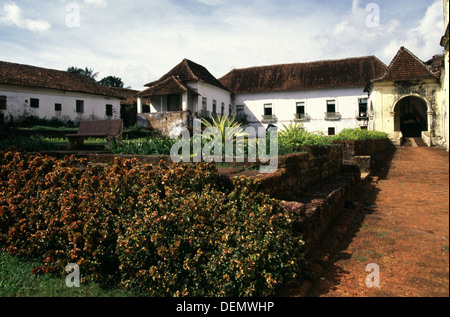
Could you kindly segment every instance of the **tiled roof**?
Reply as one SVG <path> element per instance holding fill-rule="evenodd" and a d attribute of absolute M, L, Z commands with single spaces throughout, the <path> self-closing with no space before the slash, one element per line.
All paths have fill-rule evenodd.
<path fill-rule="evenodd" d="M 146 97 L 163 95 L 184 93 L 188 91 L 198 95 L 198 92 L 186 85 L 173 75 L 161 81 L 159 81 L 153 84 L 147 89 L 143 91 L 138 94 L 139 97 Z"/>
<path fill-rule="evenodd" d="M 158 80 L 154 82 L 146 84 L 145 87 L 150 87 L 154 85 L 162 82 L 172 77 L 174 77 L 180 81 L 181 83 L 185 83 L 191 81 L 198 81 L 206 83 L 217 87 L 221 89 L 227 90 L 205 67 L 191 61 L 185 58 L 183 61 Z"/>
<path fill-rule="evenodd" d="M 371 79 L 379 77 L 386 71 L 386 65 L 374 56 L 369 56 L 365 57 L 350 58 L 338 60 L 329 60 L 305 63 L 285 64 L 280 65 L 264 66 L 233 70 L 218 80 L 233 93 L 250 93 L 303 90 L 334 88 L 341 88 L 364 87 Z"/>
<path fill-rule="evenodd" d="M 401 81 L 411 81 L 425 79 L 435 79 L 439 77 L 439 75 L 433 72 L 433 69 L 422 61 L 407 49 L 405 47 L 401 47 L 392 61 L 384 75 L 373 81 L 375 82 L 388 81 L 392 81 L 396 82 Z"/>
<path fill-rule="evenodd" d="M 110 87 L 110 89 L 114 90 L 116 93 L 120 95 L 124 98 L 121 102 L 122 105 L 133 105 L 137 104 L 137 95 L 139 92 L 140 91 L 126 88 L 113 87 Z"/>
<path fill-rule="evenodd" d="M 6 62 L 0 61 L 0 84 L 6 84 L 62 90 L 67 91 L 114 97 L 122 99 L 123 97 L 108 87 L 98 83 L 81 75 L 58 70 L 44 68 L 27 65 Z"/>

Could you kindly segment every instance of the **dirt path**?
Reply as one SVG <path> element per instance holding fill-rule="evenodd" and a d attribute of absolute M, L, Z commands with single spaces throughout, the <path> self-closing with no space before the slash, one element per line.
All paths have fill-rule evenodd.
<path fill-rule="evenodd" d="M 340 246 L 339 250 L 325 269 L 309 296 L 316 297 L 434 297 L 449 296 L 449 155 L 445 150 L 433 148 L 408 148 L 398 148 L 391 162 L 373 178 L 370 191 L 366 191 L 367 195 L 362 202 L 349 234 Z M 369 288 L 366 284 L 366 277 L 375 271 L 366 272 L 366 266 L 372 263 L 378 265 L 380 287 Z M 371 282 L 377 281 L 374 277 Z"/>

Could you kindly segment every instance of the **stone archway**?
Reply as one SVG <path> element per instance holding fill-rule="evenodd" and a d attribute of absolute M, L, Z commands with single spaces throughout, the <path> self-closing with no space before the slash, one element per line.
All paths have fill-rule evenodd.
<path fill-rule="evenodd" d="M 394 126 L 394 131 L 401 131 L 404 137 L 421 137 L 423 131 L 429 131 L 428 106 L 425 100 L 419 97 L 415 96 L 408 96 L 399 100 L 396 104 L 394 108 L 395 117 Z"/>

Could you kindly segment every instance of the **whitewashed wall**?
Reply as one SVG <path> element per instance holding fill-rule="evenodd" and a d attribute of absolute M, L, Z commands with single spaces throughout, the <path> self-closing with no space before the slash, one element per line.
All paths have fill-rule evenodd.
<path fill-rule="evenodd" d="M 203 96 L 207 98 L 207 109 L 211 114 L 213 110 L 213 100 L 216 100 L 217 104 L 217 113 L 221 114 L 221 106 L 224 102 L 224 114 L 229 114 L 229 105 L 233 105 L 232 97 L 230 92 L 208 84 L 201 82 L 191 82 L 187 84 L 193 88 L 197 90 L 200 95 L 198 98 L 196 110 L 194 108 L 194 112 L 200 112 L 202 109 Z"/>
<path fill-rule="evenodd" d="M 306 130 L 312 132 L 321 132 L 328 134 L 329 127 L 334 127 L 337 134 L 345 128 L 353 128 L 363 126 L 363 122 L 356 119 L 359 109 L 359 98 L 368 98 L 367 94 L 363 92 L 364 87 L 348 89 L 330 89 L 288 92 L 278 92 L 247 94 L 236 94 L 235 105 L 245 105 L 244 110 L 247 117 L 248 125 L 255 128 L 262 127 L 268 128 L 269 124 L 261 122 L 264 111 L 264 104 L 272 104 L 273 113 L 279 120 L 272 124 L 281 129 L 283 128 L 283 124 L 287 125 L 295 120 L 297 102 L 305 102 L 305 112 L 310 116 L 309 120 L 302 122 Z M 336 100 L 336 112 L 340 113 L 342 117 L 339 121 L 331 121 L 325 120 L 325 114 L 327 111 L 327 100 Z"/>
<path fill-rule="evenodd" d="M 117 98 L 104 96 L 70 92 L 58 90 L 6 85 L 0 85 L 0 96 L 7 96 L 7 110 L 0 110 L 3 114 L 6 121 L 12 116 L 14 120 L 19 120 L 29 116 L 34 116 L 47 119 L 58 118 L 64 121 L 71 120 L 75 122 L 93 120 L 120 119 L 120 100 Z M 76 100 L 84 100 L 84 113 L 76 113 Z M 30 98 L 39 99 L 39 108 L 34 108 L 30 107 Z M 106 116 L 106 105 L 110 103 L 113 107 L 113 116 Z M 62 105 L 61 111 L 55 111 L 55 105 L 57 103 Z"/>

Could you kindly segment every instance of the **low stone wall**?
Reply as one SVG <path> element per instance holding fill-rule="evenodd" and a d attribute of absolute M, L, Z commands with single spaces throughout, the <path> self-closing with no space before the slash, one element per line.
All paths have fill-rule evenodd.
<path fill-rule="evenodd" d="M 275 198 L 283 200 L 295 200 L 299 193 L 319 183 L 323 183 L 327 179 L 340 173 L 342 168 L 343 156 L 342 147 L 337 145 L 328 147 L 311 147 L 309 153 L 304 153 L 292 154 L 279 157 L 279 165 L 278 169 L 275 173 L 267 174 L 260 174 L 257 171 L 240 173 L 252 179 L 258 179 L 261 183 L 261 187 L 264 192 Z"/>
<path fill-rule="evenodd" d="M 359 167 L 362 172 L 368 173 L 378 167 L 380 163 L 388 158 L 392 154 L 395 149 L 395 147 L 391 140 L 387 139 L 377 139 L 373 140 L 359 140 L 337 141 L 333 142 L 342 146 L 343 148 L 343 165 L 355 165 Z"/>

